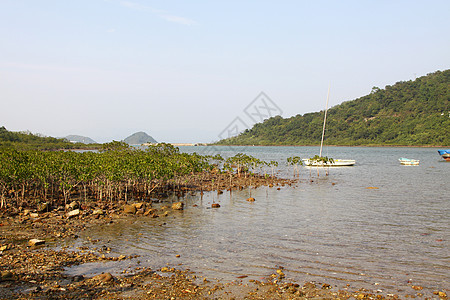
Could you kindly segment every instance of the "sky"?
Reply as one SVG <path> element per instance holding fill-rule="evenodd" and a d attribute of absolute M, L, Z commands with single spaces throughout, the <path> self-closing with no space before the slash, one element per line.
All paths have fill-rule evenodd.
<path fill-rule="evenodd" d="M 450 68 L 450 1 L 382 0 L 305 1 L 301 0 L 260 1 L 170 0 L 163 1 L 141 0 L 82 0 L 72 1 L 50 0 L 0 0 L 0 125 L 11 131 L 27 131 L 48 136 L 61 137 L 73 134 L 89 137 L 101 143 L 124 139 L 135 132 L 144 131 L 160 142 L 186 143 L 215 141 L 235 134 L 271 116 L 280 115 L 285 118 L 324 109 L 328 91 L 330 86 L 329 107 L 369 94 L 373 86 L 382 87 Z"/>

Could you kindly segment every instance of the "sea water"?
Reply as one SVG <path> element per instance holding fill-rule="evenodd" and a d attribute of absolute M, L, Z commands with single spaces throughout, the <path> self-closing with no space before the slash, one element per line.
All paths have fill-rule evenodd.
<path fill-rule="evenodd" d="M 294 186 L 253 188 L 219 194 L 212 192 L 183 198 L 185 209 L 160 218 L 137 218 L 84 232 L 74 246 L 89 243 L 89 237 L 99 240 L 97 246 L 104 245 L 112 249 L 112 254 L 139 255 L 138 259 L 101 264 L 87 264 L 69 269 L 69 273 L 86 275 L 107 271 L 118 274 L 127 270 L 132 273 L 136 266 L 158 268 L 168 265 L 180 268 L 187 268 L 205 277 L 232 281 L 243 275 L 251 279 L 264 279 L 281 267 L 288 278 L 300 283 L 308 281 L 331 284 L 339 288 L 364 288 L 382 293 L 415 294 L 412 285 L 425 287 L 422 293 L 432 295 L 433 291 L 450 289 L 450 279 L 450 163 L 442 161 L 435 148 L 343 147 L 326 147 L 322 155 L 337 159 L 356 159 L 356 164 L 351 167 L 332 168 L 328 170 L 312 168 L 301 167 L 298 181 Z M 319 153 L 318 147 L 202 147 L 180 147 L 183 152 L 205 154 L 220 154 L 225 158 L 240 152 L 268 161 L 278 161 L 277 176 L 293 178 L 293 168 L 286 165 L 286 158 L 293 156 L 309 158 Z M 402 166 L 397 160 L 402 157 L 420 160 L 420 166 Z M 211 209 L 211 203 L 219 203 L 221 208 Z M 245 201 L 250 196 L 256 198 L 255 202 Z M 180 200 L 172 197 L 171 202 Z"/>

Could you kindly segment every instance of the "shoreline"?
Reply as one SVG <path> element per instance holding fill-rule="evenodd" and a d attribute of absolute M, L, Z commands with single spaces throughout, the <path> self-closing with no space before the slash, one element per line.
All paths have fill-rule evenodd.
<path fill-rule="evenodd" d="M 377 148 L 375 147 L 384 148 L 450 148 L 450 146 L 430 145 L 418 145 L 414 146 L 402 145 L 327 145 L 323 147 L 350 147 L 355 148 L 359 147 L 364 148 L 373 148 L 371 147 Z M 226 147 L 224 146 L 235 147 L 320 147 L 320 144 L 314 145 L 237 145 L 217 144 L 209 144 L 206 146 L 219 146 Z"/>
<path fill-rule="evenodd" d="M 55 250 L 64 241 L 74 241 L 82 231 L 87 231 L 94 226 L 102 226 L 136 218 L 160 218 L 166 222 L 170 222 L 167 217 L 179 210 L 177 203 L 183 203 L 183 197 L 179 197 L 180 202 L 170 203 L 162 199 L 152 199 L 159 204 L 163 204 L 165 208 L 154 208 L 151 202 L 119 201 L 115 203 L 94 201 L 71 203 L 67 209 L 53 209 L 43 212 L 28 208 L 0 212 L 0 299 L 44 299 L 53 298 L 76 299 L 115 299 L 119 298 L 140 299 L 227 299 L 397 299 L 402 297 L 388 291 L 374 292 L 372 286 L 366 289 L 336 288 L 325 282 L 294 282 L 286 278 L 282 268 L 274 269 L 266 278 L 259 280 L 248 279 L 247 276 L 241 276 L 232 282 L 201 277 L 187 269 L 182 270 L 164 265 L 154 270 L 144 267 L 135 269 L 133 273 L 113 276 L 108 273 L 91 276 L 69 276 L 64 272 L 67 267 L 86 263 L 127 260 L 137 257 L 110 254 L 111 250 L 96 246 L 94 241 L 91 245 L 72 251 L 63 248 Z M 251 183 L 244 180 L 231 189 L 238 189 L 254 185 L 278 188 L 291 185 L 294 181 L 269 177 L 263 178 L 257 184 L 254 177 Z M 206 180 L 203 186 L 186 187 L 186 193 L 198 194 L 206 191 L 219 193 L 226 190 L 226 186 L 213 186 Z M 410 297 L 421 297 L 421 286 L 411 286 Z M 435 298 L 447 299 L 447 291 L 436 291 Z M 29 243 L 33 238 L 42 241 L 33 245 Z M 78 214 L 70 215 L 77 210 Z"/>

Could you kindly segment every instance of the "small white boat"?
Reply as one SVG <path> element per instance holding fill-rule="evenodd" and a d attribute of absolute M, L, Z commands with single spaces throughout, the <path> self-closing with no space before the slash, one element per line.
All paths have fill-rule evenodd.
<path fill-rule="evenodd" d="M 305 166 L 321 166 L 334 167 L 353 166 L 356 162 L 355 160 L 343 159 L 334 159 L 334 161 L 332 162 L 328 161 L 327 163 L 312 161 L 309 159 L 303 159 L 303 162 Z"/>
<path fill-rule="evenodd" d="M 411 159 L 405 158 L 400 158 L 399 161 L 402 165 L 419 165 L 420 160 Z"/>
<path fill-rule="evenodd" d="M 332 161 L 328 161 L 325 163 L 321 161 L 317 161 L 309 159 L 303 159 L 303 164 L 306 166 L 323 167 L 321 166 L 334 167 L 338 167 L 351 166 L 355 165 L 356 161 L 355 160 L 345 159 L 333 159 Z M 326 105 L 324 113 L 324 117 L 322 135 L 320 147 L 319 157 L 322 157 L 322 153 L 324 140 L 325 131 L 327 116 L 328 107 L 330 91 L 330 87 L 329 86 L 327 96 Z"/>

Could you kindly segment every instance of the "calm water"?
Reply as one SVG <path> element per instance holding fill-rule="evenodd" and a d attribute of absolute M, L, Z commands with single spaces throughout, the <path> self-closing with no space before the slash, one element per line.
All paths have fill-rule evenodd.
<path fill-rule="evenodd" d="M 73 274 L 86 274 L 107 271 L 118 274 L 125 269 L 132 271 L 137 265 L 159 268 L 166 265 L 188 268 L 204 276 L 232 281 L 242 274 L 258 280 L 273 273 L 278 266 L 284 267 L 287 277 L 300 282 L 308 281 L 325 282 L 341 287 L 349 283 L 351 287 L 381 290 L 385 293 L 416 294 L 410 285 L 424 285 L 424 293 L 430 295 L 433 290 L 450 289 L 450 184 L 450 164 L 443 161 L 434 148 L 382 148 L 330 147 L 325 149 L 323 155 L 335 158 L 357 159 L 354 167 L 332 168 L 328 177 L 322 170 L 318 179 L 316 169 L 311 170 L 314 182 L 310 182 L 310 171 L 306 167 L 301 168 L 300 181 L 295 187 L 246 189 L 242 191 L 218 195 L 214 193 L 205 194 L 202 198 L 190 196 L 183 199 L 186 204 L 185 210 L 164 218 L 138 218 L 124 223 L 111 225 L 85 232 L 75 245 L 89 244 L 87 237 L 100 240 L 95 246 L 105 245 L 113 249 L 113 254 L 140 255 L 138 259 L 118 263 L 86 264 L 67 271 Z M 285 166 L 286 158 L 295 155 L 307 158 L 319 153 L 316 147 L 182 147 L 182 152 L 219 153 L 226 157 L 242 152 L 262 159 L 279 161 L 279 175 L 292 178 L 292 170 Z M 397 160 L 401 157 L 420 159 L 420 166 L 401 166 Z M 221 204 L 220 209 L 209 209 L 213 201 Z M 245 201 L 251 194 L 257 201 L 253 203 Z"/>

